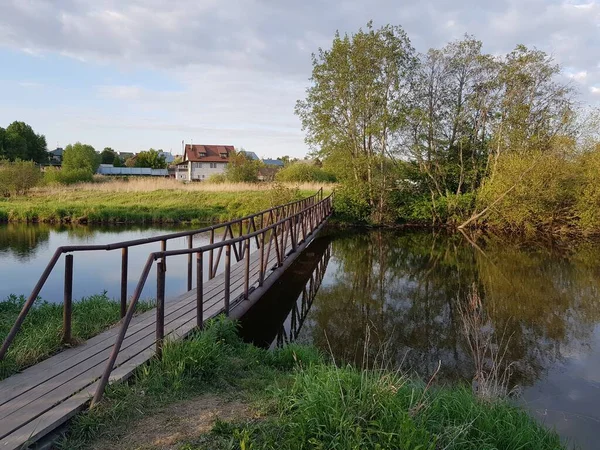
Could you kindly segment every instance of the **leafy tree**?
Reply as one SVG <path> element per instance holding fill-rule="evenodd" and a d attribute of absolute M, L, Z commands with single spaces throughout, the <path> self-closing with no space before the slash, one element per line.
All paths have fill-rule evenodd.
<path fill-rule="evenodd" d="M 139 167 L 157 169 L 162 169 L 167 168 L 167 164 L 163 153 L 152 148 L 147 151 L 143 151 L 137 154 L 135 158 L 135 167 Z"/>
<path fill-rule="evenodd" d="M 336 176 L 313 164 L 302 162 L 296 162 L 286 166 L 277 172 L 275 179 L 282 182 L 336 182 Z"/>
<path fill-rule="evenodd" d="M 46 140 L 44 135 L 36 134 L 30 125 L 23 122 L 15 121 L 0 133 L 0 158 L 5 158 L 13 161 L 17 159 L 46 163 L 48 160 L 48 156 Z"/>
<path fill-rule="evenodd" d="M 114 167 L 123 167 L 125 166 L 123 161 L 120 156 L 117 155 L 116 154 L 112 163 Z"/>
<path fill-rule="evenodd" d="M 28 190 L 37 185 L 40 181 L 42 176 L 39 167 L 32 161 L 24 161 L 18 160 L 13 162 L 6 160 L 0 160 L 0 195 L 7 196 L 13 194 L 20 195 L 25 194 Z"/>
<path fill-rule="evenodd" d="M 388 25 L 376 30 L 369 21 L 366 31 L 360 30 L 356 34 L 342 36 L 337 32 L 330 50 L 320 50 L 313 58 L 312 84 L 307 90 L 306 99 L 297 103 L 296 110 L 307 133 L 306 141 L 323 159 L 330 159 L 336 174 L 341 180 L 358 188 L 366 187 L 367 201 L 375 222 L 381 222 L 389 205 L 388 192 L 393 182 L 385 171 L 385 160 L 392 155 L 394 142 L 407 114 L 406 105 L 402 102 L 410 90 L 410 78 L 417 63 L 414 51 L 406 34 L 401 27 Z"/>
<path fill-rule="evenodd" d="M 100 163 L 100 158 L 91 145 L 83 144 L 78 142 L 74 144 L 70 144 L 65 147 L 63 155 L 62 170 L 66 172 L 80 170 L 84 170 L 91 174 L 94 174 L 98 168 Z"/>
<path fill-rule="evenodd" d="M 237 152 L 233 151 L 229 156 L 229 161 L 225 170 L 225 174 L 227 181 L 234 182 L 258 182 L 258 171 L 264 164 L 259 160 L 252 160 L 247 157 L 246 154 L 241 151 Z"/>
<path fill-rule="evenodd" d="M 134 157 L 127 158 L 124 163 L 125 167 L 136 167 L 136 160 L 137 160 L 136 156 L 132 156 Z"/>
<path fill-rule="evenodd" d="M 115 158 L 117 157 L 116 153 L 112 148 L 108 147 L 106 147 L 100 154 L 102 164 L 114 164 Z"/>

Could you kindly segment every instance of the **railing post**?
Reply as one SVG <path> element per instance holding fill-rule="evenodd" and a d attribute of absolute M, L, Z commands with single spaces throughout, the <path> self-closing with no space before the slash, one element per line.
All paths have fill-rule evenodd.
<path fill-rule="evenodd" d="M 189 253 L 188 256 L 187 280 L 187 291 L 191 291 L 192 289 L 192 275 L 193 277 L 192 260 L 193 256 L 192 253 Z M 188 238 L 188 249 L 192 249 L 193 247 L 193 235 L 189 235 Z"/>
<path fill-rule="evenodd" d="M 212 248 L 211 248 L 209 252 L 209 271 L 208 276 L 209 280 L 213 278 L 214 278 L 214 271 L 213 266 L 214 260 L 213 262 L 214 256 L 214 252 Z M 211 228 L 210 235 L 210 239 L 209 243 L 212 244 L 214 243 L 214 228 Z"/>
<path fill-rule="evenodd" d="M 226 316 L 229 316 L 230 308 L 230 272 L 231 250 L 231 244 L 227 244 L 226 247 L 225 257 L 224 288 L 224 302 L 225 312 Z"/>
<path fill-rule="evenodd" d="M 64 292 L 63 319 L 63 325 L 62 344 L 70 343 L 72 339 L 72 302 L 73 280 L 73 254 L 69 254 L 65 256 Z"/>
<path fill-rule="evenodd" d="M 264 248 L 265 244 L 265 231 L 263 231 L 261 235 L 260 254 L 260 261 L 259 282 L 259 286 L 263 286 L 264 280 L 264 274 L 265 268 L 264 266 L 265 252 Z"/>
<path fill-rule="evenodd" d="M 239 241 L 238 247 L 239 247 L 238 251 L 238 255 L 239 257 L 238 262 L 242 257 L 242 241 Z M 240 219 L 239 226 L 239 236 L 237 237 L 241 237 L 243 234 L 243 224 L 241 220 Z"/>
<path fill-rule="evenodd" d="M 164 336 L 164 314 L 165 292 L 165 263 L 164 260 L 157 262 L 157 288 L 156 311 L 156 355 L 160 358 L 162 355 Z"/>
<path fill-rule="evenodd" d="M 197 256 L 197 272 L 196 295 L 197 317 L 197 325 L 199 329 L 203 329 L 203 253 L 198 251 Z"/>
<path fill-rule="evenodd" d="M 296 217 L 295 215 L 290 218 L 290 229 L 291 237 L 292 249 L 295 253 L 297 247 L 296 238 Z"/>
<path fill-rule="evenodd" d="M 244 291 L 244 299 L 247 300 L 249 292 L 250 262 L 250 240 L 249 238 L 245 240 L 245 268 Z"/>
<path fill-rule="evenodd" d="M 167 242 L 166 240 L 162 240 L 161 243 L 161 251 L 164 252 L 166 251 L 167 247 Z M 161 260 L 162 260 L 163 264 L 163 270 L 166 271 L 166 258 L 163 256 Z"/>
<path fill-rule="evenodd" d="M 128 247 L 122 248 L 121 263 L 121 287 L 120 310 L 120 317 L 121 319 L 125 316 L 127 308 L 127 293 L 128 271 Z"/>

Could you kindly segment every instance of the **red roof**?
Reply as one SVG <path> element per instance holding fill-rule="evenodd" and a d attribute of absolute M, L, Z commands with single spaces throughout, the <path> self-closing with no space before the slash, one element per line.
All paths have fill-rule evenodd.
<path fill-rule="evenodd" d="M 183 162 L 191 161 L 194 162 L 217 162 L 228 163 L 230 154 L 234 151 L 234 146 L 212 145 L 208 145 L 186 144 L 184 153 Z"/>

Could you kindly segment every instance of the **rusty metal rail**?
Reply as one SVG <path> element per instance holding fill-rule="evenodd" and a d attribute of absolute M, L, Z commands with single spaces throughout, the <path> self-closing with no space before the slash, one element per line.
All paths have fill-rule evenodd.
<path fill-rule="evenodd" d="M 136 303 L 137 299 L 127 307 L 128 258 L 129 248 L 137 246 L 160 242 L 161 250 L 150 255 L 160 255 L 162 264 L 158 273 L 158 279 L 162 284 L 158 291 L 157 302 L 164 301 L 164 273 L 166 269 L 166 257 L 184 254 L 188 255 L 187 276 L 187 290 L 192 291 L 193 253 L 197 253 L 197 286 L 202 284 L 202 270 L 204 263 L 204 253 L 208 251 L 208 279 L 214 278 L 221 259 L 223 249 L 225 249 L 225 278 L 228 278 L 232 252 L 237 263 L 246 257 L 248 269 L 250 250 L 250 241 L 254 238 L 261 253 L 260 285 L 264 279 L 264 265 L 268 259 L 264 259 L 264 245 L 268 237 L 268 252 L 270 252 L 273 241 L 279 264 L 285 255 L 280 254 L 284 240 L 291 234 L 292 246 L 295 251 L 300 228 L 306 233 L 307 227 L 311 230 L 327 204 L 331 207 L 331 196 L 324 198 L 322 187 L 315 195 L 269 209 L 231 221 L 199 229 L 167 234 L 148 238 L 125 241 L 104 245 L 92 245 L 62 246 L 57 248 L 24 305 L 17 319 L 0 348 L 0 361 L 3 360 L 10 346 L 21 327 L 26 317 L 61 256 L 65 253 L 65 269 L 63 315 L 63 342 L 68 343 L 71 338 L 71 307 L 72 301 L 74 253 L 88 251 L 108 251 L 121 250 L 121 288 L 120 293 L 121 317 L 126 320 L 132 305 Z M 209 245 L 193 249 L 193 235 L 210 232 Z M 170 240 L 187 237 L 187 249 L 167 251 L 167 244 Z M 150 270 L 147 262 L 133 297 L 141 295 L 140 285 L 143 287 Z M 246 297 L 250 288 L 247 278 L 244 290 Z M 201 326 L 201 312 L 197 322 Z M 203 301 L 200 292 L 199 305 Z M 226 304 L 230 301 L 226 296 Z"/>
<path fill-rule="evenodd" d="M 203 301 L 203 277 L 202 266 L 205 252 L 210 254 L 218 249 L 218 259 L 222 254 L 221 250 L 225 248 L 223 312 L 228 316 L 232 305 L 230 296 L 231 250 L 238 248 L 242 256 L 238 261 L 245 257 L 244 274 L 244 288 L 240 298 L 233 300 L 238 301 L 248 299 L 251 288 L 262 286 L 264 281 L 271 250 L 275 250 L 277 266 L 282 266 L 287 255 L 292 253 L 316 231 L 331 214 L 333 209 L 332 194 L 321 200 L 278 220 L 270 213 L 266 226 L 240 236 L 194 248 L 154 252 L 149 255 L 136 287 L 101 379 L 91 403 L 91 408 L 101 399 L 115 364 L 140 297 L 153 265 L 157 261 L 157 292 L 155 354 L 161 356 L 164 339 L 165 266 L 169 257 L 196 254 L 197 267 L 196 306 L 197 326 L 202 327 Z M 255 238 L 257 242 L 260 254 L 258 274 L 252 279 L 250 273 L 250 243 Z M 286 254 L 285 250 L 291 243 L 291 250 Z"/>

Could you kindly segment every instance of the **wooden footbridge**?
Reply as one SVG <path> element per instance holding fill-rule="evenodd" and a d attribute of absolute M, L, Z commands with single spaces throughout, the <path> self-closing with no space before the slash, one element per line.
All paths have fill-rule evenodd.
<path fill-rule="evenodd" d="M 160 356 L 165 339 L 181 339 L 197 328 L 202 328 L 204 321 L 222 313 L 238 319 L 260 298 L 316 235 L 332 213 L 332 196 L 325 197 L 321 190 L 313 196 L 229 222 L 201 229 L 106 245 L 68 246 L 58 248 L 42 274 L 0 350 L 0 361 L 5 356 L 46 281 L 61 259 L 64 263 L 63 343 L 71 343 L 71 321 L 74 254 L 82 252 L 90 259 L 96 251 L 121 251 L 121 320 L 117 325 L 79 345 L 65 350 L 0 382 L 0 450 L 25 448 L 53 431 L 82 409 L 101 400 L 107 384 L 124 380 L 151 358 Z M 187 292 L 165 302 L 166 272 L 169 258 L 187 257 Z M 149 254 L 132 296 L 128 299 L 128 251 L 132 247 L 153 243 L 160 244 L 160 250 Z M 136 315 L 136 307 L 151 270 L 156 270 L 156 309 Z M 168 242 L 187 237 L 187 248 L 168 250 Z M 209 244 L 194 247 L 194 236 L 209 236 Z"/>

